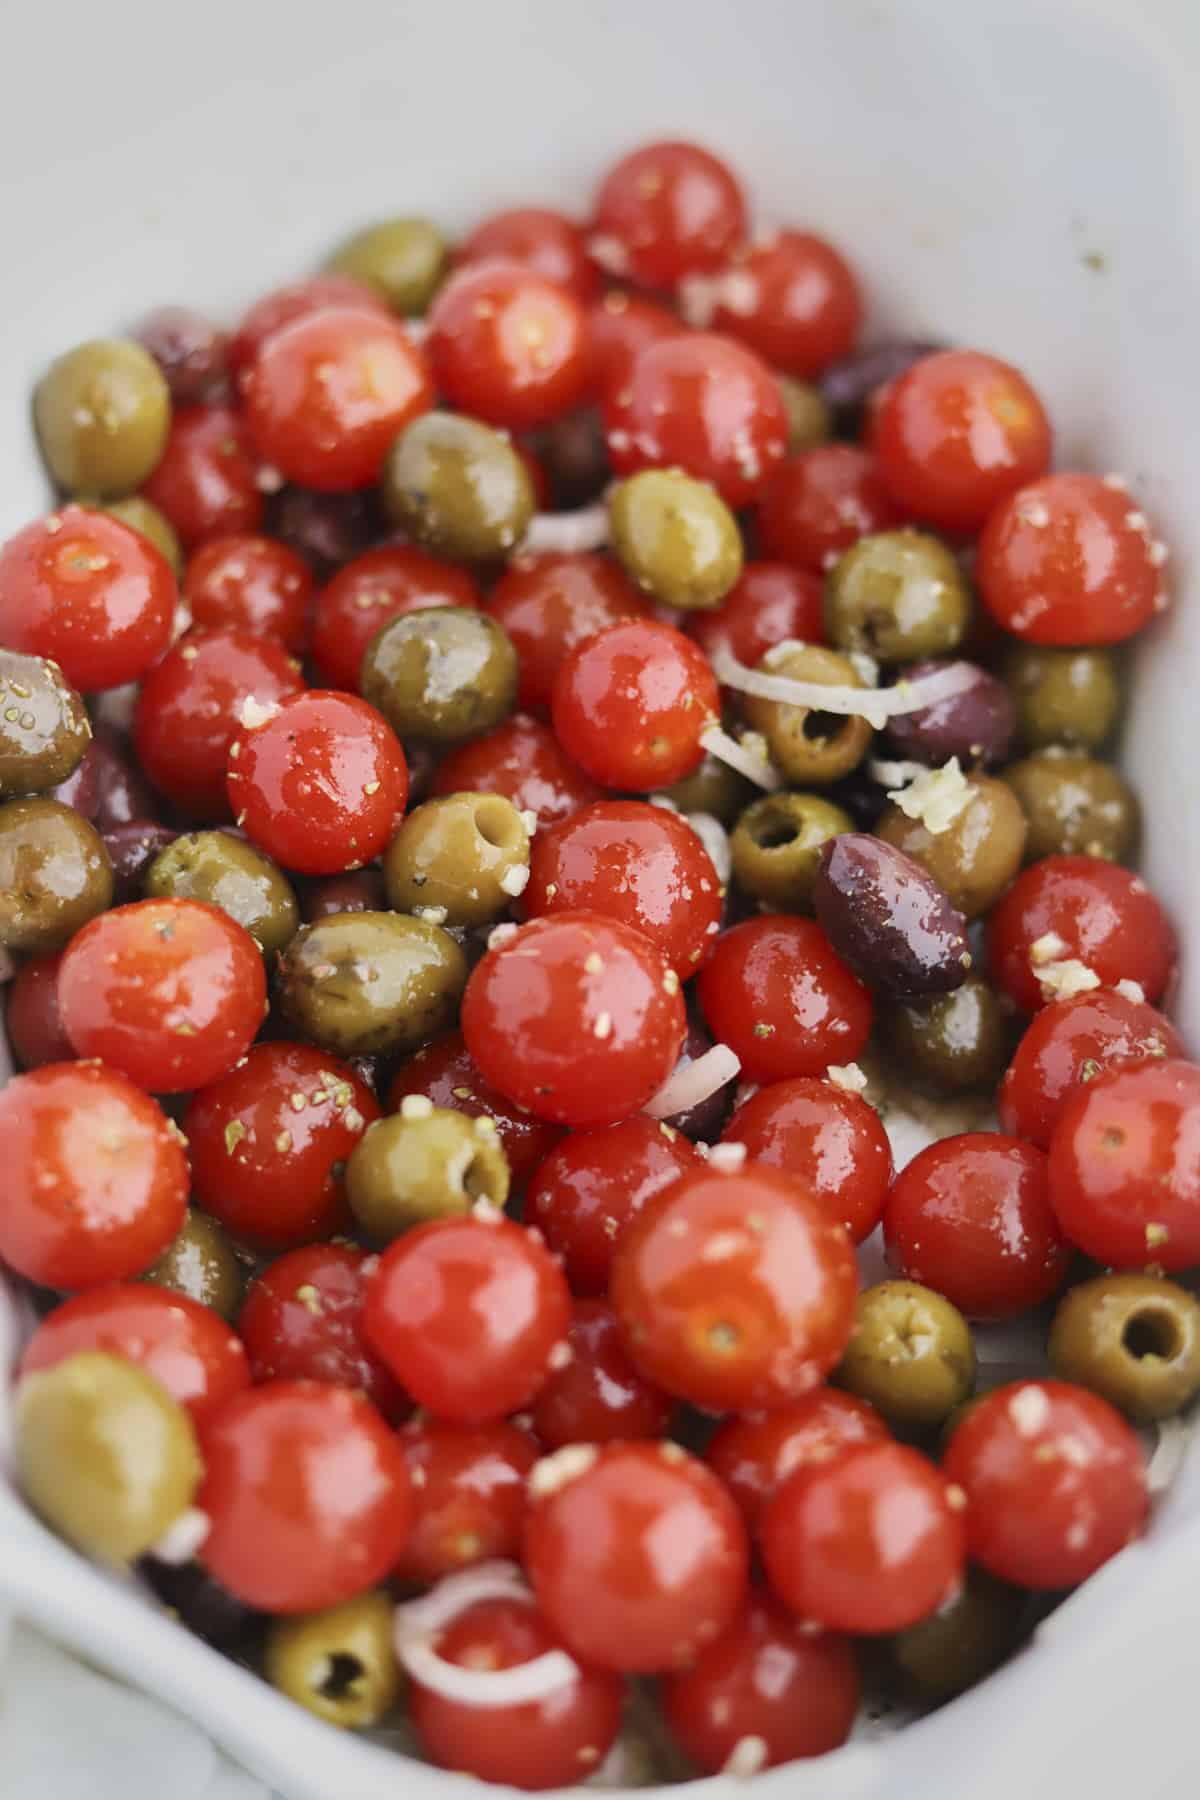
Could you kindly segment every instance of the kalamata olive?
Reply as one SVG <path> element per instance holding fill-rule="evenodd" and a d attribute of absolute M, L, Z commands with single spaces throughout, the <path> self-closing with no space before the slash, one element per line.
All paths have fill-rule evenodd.
<path fill-rule="evenodd" d="M 306 884 L 301 900 L 301 909 L 305 921 L 310 923 L 328 915 L 346 912 L 379 911 L 387 908 L 385 884 L 381 871 L 373 867 L 313 880 Z"/>
<path fill-rule="evenodd" d="M 52 792 L 51 797 L 71 807 L 95 825 L 102 834 L 120 826 L 152 819 L 159 809 L 154 791 L 140 773 L 128 752 L 125 740 L 109 729 L 98 726 L 80 764 L 71 777 Z"/>
<path fill-rule="evenodd" d="M 940 886 L 911 858 L 868 834 L 844 834 L 822 849 L 812 896 L 817 917 L 836 950 L 863 980 L 880 992 L 895 995 L 937 994 L 961 986 L 971 966 L 966 923 Z"/>
<path fill-rule="evenodd" d="M 171 828 L 148 819 L 140 819 L 112 827 L 101 834 L 112 865 L 114 885 L 114 904 L 122 904 L 143 898 L 143 879 L 147 869 L 160 852 L 179 835 Z"/>
<path fill-rule="evenodd" d="M 969 765 L 989 764 L 1005 759 L 1016 725 L 1016 707 L 1007 685 L 976 664 L 929 659 L 904 671 L 908 679 L 919 678 L 944 668 L 967 667 L 974 677 L 972 684 L 946 699 L 912 713 L 895 716 L 888 721 L 887 735 L 891 744 L 903 757 L 938 765 L 955 756 Z"/>
<path fill-rule="evenodd" d="M 99 796 L 99 759 L 96 754 L 97 744 L 94 735 L 79 764 L 68 778 L 50 791 L 50 796 L 78 812 L 90 822 L 95 819 Z"/>
<path fill-rule="evenodd" d="M 164 306 L 151 313 L 136 331 L 136 338 L 157 362 L 166 380 L 173 403 L 187 405 L 210 399 L 225 377 L 228 345 L 228 335 L 202 314 L 182 306 Z"/>
<path fill-rule="evenodd" d="M 841 436 L 858 436 L 861 430 L 869 400 L 881 387 L 901 374 L 915 362 L 945 346 L 934 342 L 921 340 L 890 340 L 871 348 L 859 350 L 829 365 L 817 379 L 817 386 L 833 413 L 836 430 Z"/>
<path fill-rule="evenodd" d="M 264 1627 L 265 1620 L 221 1587 L 198 1563 L 170 1564 L 146 1556 L 140 1563 L 139 1571 L 162 1603 L 174 1611 L 182 1623 L 202 1639 L 218 1648 L 231 1651 L 247 1647 Z"/>
<path fill-rule="evenodd" d="M 688 1138 L 712 1143 L 719 1138 L 730 1113 L 737 1081 L 732 1077 L 729 1082 L 692 1107 L 669 1118 L 665 1122 Z M 689 1020 L 688 1029 L 681 1055 L 695 1061 L 713 1047 L 712 1037 L 695 1020 Z"/>
<path fill-rule="evenodd" d="M 599 497 L 611 475 L 601 417 L 596 410 L 587 410 L 569 414 L 545 427 L 533 440 L 533 447 L 549 480 L 553 503 L 556 508 L 568 509 L 584 505 Z"/>
<path fill-rule="evenodd" d="M 848 813 L 859 828 L 865 831 L 872 830 L 887 804 L 886 785 L 875 779 L 865 767 L 861 766 L 824 790 L 825 797 Z"/>
<path fill-rule="evenodd" d="M 268 530 L 308 562 L 320 580 L 328 577 L 333 571 L 369 547 L 383 533 L 384 525 L 374 490 L 339 493 L 323 493 L 287 486 L 275 497 L 269 509 Z"/>

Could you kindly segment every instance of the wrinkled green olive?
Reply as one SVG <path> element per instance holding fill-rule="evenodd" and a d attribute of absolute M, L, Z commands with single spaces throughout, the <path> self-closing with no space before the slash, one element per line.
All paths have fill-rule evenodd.
<path fill-rule="evenodd" d="M 872 1403 L 894 1427 L 925 1431 L 937 1426 L 971 1394 L 975 1375 L 975 1349 L 970 1329 L 960 1312 L 943 1296 L 913 1281 L 890 1279 L 865 1290 L 859 1297 L 856 1321 L 836 1377 L 840 1385 Z"/>

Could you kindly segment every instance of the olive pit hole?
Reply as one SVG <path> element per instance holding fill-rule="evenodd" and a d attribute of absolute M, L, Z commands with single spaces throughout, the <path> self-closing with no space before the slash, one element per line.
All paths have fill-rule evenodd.
<path fill-rule="evenodd" d="M 515 840 L 510 809 L 502 801 L 485 799 L 476 804 L 474 811 L 475 828 L 481 838 L 491 847 L 502 850 L 513 847 Z"/>
<path fill-rule="evenodd" d="M 317 1691 L 324 1699 L 334 1702 L 344 1699 L 353 1692 L 361 1682 L 365 1672 L 363 1664 L 356 1656 L 343 1652 L 334 1652 L 326 1658 L 327 1667 L 317 1686 Z"/>
<path fill-rule="evenodd" d="M 462 1188 L 472 1200 L 494 1200 L 489 1172 L 482 1158 L 475 1156 L 467 1165 L 461 1177 Z"/>
<path fill-rule="evenodd" d="M 1121 1343 L 1126 1353 L 1138 1360 L 1152 1356 L 1168 1362 L 1180 1354 L 1183 1344 L 1178 1322 L 1170 1312 L 1162 1308 L 1144 1308 L 1130 1315 L 1122 1328 Z"/>
<path fill-rule="evenodd" d="M 805 738 L 813 742 L 827 742 L 837 739 L 846 728 L 849 722 L 846 716 L 814 709 L 805 714 L 802 724 L 802 731 Z"/>
<path fill-rule="evenodd" d="M 782 814 L 767 814 L 754 822 L 750 832 L 753 841 L 758 848 L 767 851 L 784 848 L 795 842 L 799 836 L 799 831 L 794 821 Z"/>

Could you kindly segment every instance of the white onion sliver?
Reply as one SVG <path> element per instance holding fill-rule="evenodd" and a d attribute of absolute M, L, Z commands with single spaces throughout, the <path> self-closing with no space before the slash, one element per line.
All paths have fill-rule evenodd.
<path fill-rule="evenodd" d="M 727 885 L 731 879 L 732 869 L 732 854 L 729 836 L 724 827 L 714 815 L 703 812 L 693 812 L 683 815 L 686 821 L 700 839 L 707 852 L 721 883 Z"/>
<path fill-rule="evenodd" d="M 652 1118 L 663 1119 L 688 1110 L 705 1100 L 735 1077 L 741 1068 L 740 1059 L 729 1046 L 717 1043 L 695 1060 L 682 1059 L 668 1079 L 643 1109 Z"/>
<path fill-rule="evenodd" d="M 399 1606 L 396 1611 L 395 1632 L 397 1647 L 406 1638 L 424 1639 L 431 1636 L 468 1608 L 480 1601 L 499 1598 L 530 1601 L 530 1592 L 518 1566 L 510 1561 L 492 1560 L 477 1564 L 445 1578 L 430 1592 L 418 1599 Z"/>
<path fill-rule="evenodd" d="M 520 553 L 560 552 L 565 553 L 585 552 L 603 547 L 609 540 L 608 508 L 601 502 L 572 511 L 559 514 L 539 513 L 535 515 L 520 546 Z"/>
<path fill-rule="evenodd" d="M 1169 1418 L 1158 1421 L 1156 1425 L 1157 1441 L 1146 1470 L 1147 1486 L 1151 1494 L 1159 1494 L 1172 1485 L 1183 1464 L 1189 1441 L 1189 1430 L 1179 1418 Z"/>
<path fill-rule="evenodd" d="M 873 758 L 867 761 L 867 772 L 873 781 L 887 788 L 896 788 L 916 780 L 928 772 L 928 766 L 911 760 L 892 760 Z"/>
<path fill-rule="evenodd" d="M 774 791 L 782 785 L 782 779 L 771 764 L 753 755 L 720 727 L 715 725 L 708 728 L 700 738 L 701 747 L 718 759 L 725 762 L 752 782 L 768 791 Z"/>
<path fill-rule="evenodd" d="M 426 1641 L 405 1639 L 398 1647 L 398 1658 L 412 1679 L 444 1698 L 481 1709 L 510 1707 L 538 1701 L 578 1680 L 579 1669 L 566 1651 L 550 1650 L 524 1663 L 500 1670 L 483 1671 L 454 1664 L 440 1657 Z"/>
<path fill-rule="evenodd" d="M 182 1566 L 191 1562 L 208 1537 L 211 1529 L 210 1515 L 195 1507 L 187 1507 L 151 1547 L 149 1553 L 155 1560 L 173 1566 Z"/>
<path fill-rule="evenodd" d="M 712 659 L 713 672 L 721 684 L 782 704 L 850 716 L 863 716 L 878 729 L 885 718 L 915 712 L 956 695 L 975 683 L 976 671 L 967 663 L 956 663 L 914 680 L 903 680 L 890 688 L 872 689 L 802 681 L 744 665 L 725 650 L 717 650 Z"/>

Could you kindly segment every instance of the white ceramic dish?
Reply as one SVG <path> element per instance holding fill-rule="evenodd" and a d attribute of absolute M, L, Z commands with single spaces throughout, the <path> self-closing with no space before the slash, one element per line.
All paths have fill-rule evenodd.
<path fill-rule="evenodd" d="M 1199 30 L 1186 5 L 1125 11 L 1053 0 L 657 0 L 653 6 L 568 0 L 345 0 L 336 8 L 214 0 L 177 18 L 141 0 L 112 0 L 104 8 L 11 10 L 0 163 L 5 172 L 4 340 L 0 352 L 0 532 L 38 512 L 45 492 L 25 424 L 33 375 L 62 346 L 121 324 L 155 301 L 186 300 L 227 311 L 313 262 L 348 225 L 402 208 L 429 209 L 455 228 L 490 205 L 540 198 L 579 207 L 611 154 L 652 134 L 685 133 L 714 142 L 744 175 L 763 219 L 807 221 L 847 246 L 872 291 L 875 324 L 994 347 L 1029 370 L 1059 422 L 1059 462 L 1125 471 L 1173 547 L 1173 592 L 1192 597 L 1140 655 L 1127 760 L 1150 794 L 1146 869 L 1188 934 L 1200 885 L 1200 822 L 1193 757 L 1200 630 L 1192 573 L 1199 555 L 1195 225 L 1200 189 L 1190 85 Z M 1200 1458 L 1192 1457 L 1143 1543 L 1124 1553 L 1050 1621 L 1029 1651 L 975 1692 L 884 1744 L 857 1743 L 816 1765 L 792 1765 L 760 1779 L 763 1795 L 996 1800 L 1085 1788 L 1092 1797 L 1178 1793 L 1200 1765 L 1190 1721 L 1194 1636 L 1200 1616 Z M 28 1516 L 0 1475 L 0 1604 L 182 1709 L 291 1800 L 452 1800 L 469 1786 L 327 1729 L 148 1609 L 136 1593 L 81 1563 Z M 1200 955 L 1186 963 L 1178 1013 L 1200 1041 Z M 693 1791 L 716 1800 L 735 1791 L 721 1778 Z M 0 1367 L 9 1320 L 0 1295 Z"/>

